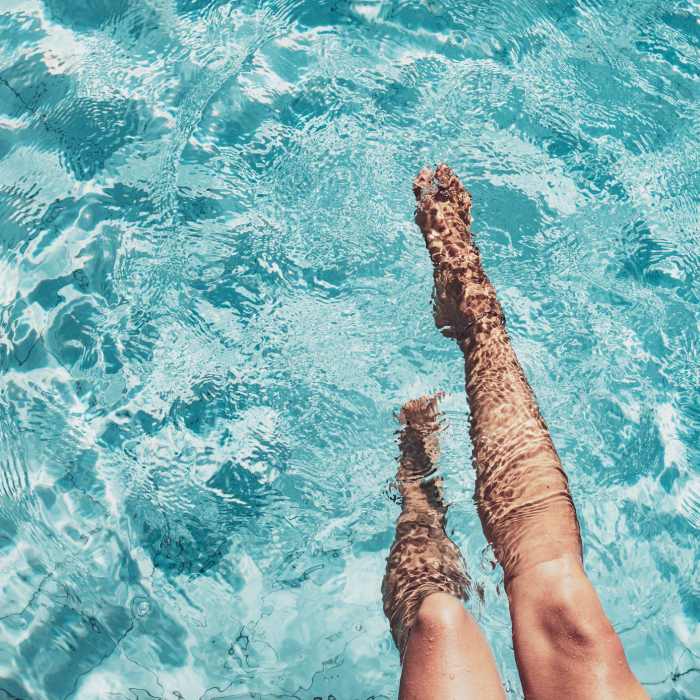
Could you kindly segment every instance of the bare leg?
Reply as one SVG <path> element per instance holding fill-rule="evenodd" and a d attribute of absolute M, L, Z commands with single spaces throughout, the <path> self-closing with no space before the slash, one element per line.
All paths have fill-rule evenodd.
<path fill-rule="evenodd" d="M 387 569 L 382 588 L 385 611 L 403 663 L 399 700 L 466 700 L 472 698 L 502 700 L 504 695 L 493 657 L 481 632 L 460 601 L 466 598 L 469 583 L 461 553 L 445 532 L 446 508 L 442 499 L 440 479 L 433 477 L 438 451 L 438 425 L 437 399 L 424 397 L 407 403 L 401 411 L 400 420 L 404 425 L 400 438 L 401 451 L 397 482 L 402 501 L 402 511 L 397 523 L 395 540 L 387 561 Z"/>
<path fill-rule="evenodd" d="M 471 410 L 471 435 L 477 479 L 476 497 L 483 528 L 504 571 L 511 612 L 516 659 L 527 698 L 646 698 L 628 666 L 620 643 L 604 613 L 595 592 L 583 571 L 579 528 L 566 477 L 534 397 L 510 343 L 503 314 L 494 289 L 485 274 L 469 229 L 471 198 L 449 168 L 443 165 L 435 171 L 422 170 L 413 186 L 418 202 L 416 217 L 435 267 L 435 320 L 445 335 L 457 339 L 465 357 L 467 395 Z"/>

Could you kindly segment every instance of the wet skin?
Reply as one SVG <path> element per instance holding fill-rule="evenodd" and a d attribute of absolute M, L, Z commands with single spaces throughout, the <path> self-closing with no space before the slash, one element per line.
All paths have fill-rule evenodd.
<path fill-rule="evenodd" d="M 648 697 L 630 670 L 620 643 L 583 569 L 580 533 L 567 478 L 531 390 L 509 340 L 500 303 L 482 267 L 479 252 L 471 236 L 471 197 L 448 166 L 441 165 L 434 171 L 425 168 L 415 180 L 416 218 L 434 266 L 436 324 L 445 335 L 456 340 L 464 356 L 467 397 L 471 415 L 470 433 L 476 477 L 476 499 L 482 527 L 502 567 L 511 615 L 516 659 L 526 698 L 543 699 L 644 698 Z M 423 440 L 423 468 L 436 457 L 436 408 L 435 399 L 419 399 L 404 406 L 404 430 L 398 480 L 404 501 L 383 587 L 385 608 L 404 662 L 400 695 L 403 699 L 503 698 L 491 654 L 475 623 L 456 601 L 464 597 L 466 574 L 460 555 L 444 533 L 445 510 L 441 499 L 409 498 L 419 486 L 402 486 L 418 451 L 415 446 Z M 428 538 L 422 524 L 432 519 L 435 523 Z"/>
<path fill-rule="evenodd" d="M 469 581 L 461 553 L 445 532 L 447 508 L 443 500 L 441 480 L 433 475 L 439 451 L 438 435 L 440 427 L 437 405 L 439 395 L 410 401 L 402 408 L 399 419 L 404 426 L 400 433 L 400 458 L 396 481 L 402 503 L 402 511 L 397 523 L 395 540 L 390 552 L 383 587 L 384 608 L 403 662 L 400 697 L 404 699 L 466 697 L 505 698 L 491 651 L 479 627 L 460 602 L 468 597 Z M 469 695 L 454 695 L 468 689 Z"/>

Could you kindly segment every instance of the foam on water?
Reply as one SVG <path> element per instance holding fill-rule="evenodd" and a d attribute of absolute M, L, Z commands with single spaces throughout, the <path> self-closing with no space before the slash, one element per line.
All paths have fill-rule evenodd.
<path fill-rule="evenodd" d="M 700 5 L 688 0 L 525 2 L 222 0 L 25 0 L 0 7 L 0 591 L 0 696 L 52 700 L 59 698 L 390 698 L 396 693 L 399 666 L 381 607 L 379 587 L 397 513 L 388 485 L 396 471 L 395 412 L 406 399 L 441 388 L 450 426 L 442 435 L 450 535 L 461 547 L 483 600 L 470 603 L 490 639 L 510 695 L 521 697 L 511 648 L 507 606 L 475 513 L 459 351 L 434 330 L 430 310 L 431 268 L 412 217 L 411 180 L 422 164 L 447 160 L 474 193 L 474 228 L 487 269 L 503 300 L 513 340 L 566 466 L 581 520 L 587 567 L 638 674 L 654 698 L 700 698 L 700 469 L 700 281 L 700 148 Z"/>

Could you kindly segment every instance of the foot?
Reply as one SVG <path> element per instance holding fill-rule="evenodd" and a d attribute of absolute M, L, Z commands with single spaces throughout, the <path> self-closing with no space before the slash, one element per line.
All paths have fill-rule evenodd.
<path fill-rule="evenodd" d="M 438 402 L 444 395 L 441 391 L 433 396 L 425 396 L 405 402 L 399 414 L 398 420 L 404 427 L 400 434 L 401 465 L 397 476 L 400 482 L 424 478 L 434 472 L 439 452 L 438 432 L 440 431 Z"/>
<path fill-rule="evenodd" d="M 502 320 L 502 310 L 496 298 L 495 291 L 483 270 L 478 249 L 472 238 L 470 230 L 471 218 L 471 195 L 466 191 L 457 177 L 449 167 L 443 164 L 434 171 L 425 167 L 415 179 L 413 187 L 417 202 L 415 219 L 421 230 L 434 267 L 435 292 L 434 297 L 434 312 L 436 325 L 446 336 L 461 339 L 465 338 L 474 324 L 488 316 Z"/>
<path fill-rule="evenodd" d="M 444 392 L 439 392 L 432 396 L 424 396 L 407 401 L 402 407 L 398 418 L 400 423 L 406 426 L 420 428 L 434 426 L 439 415 L 438 403 L 444 396 Z"/>

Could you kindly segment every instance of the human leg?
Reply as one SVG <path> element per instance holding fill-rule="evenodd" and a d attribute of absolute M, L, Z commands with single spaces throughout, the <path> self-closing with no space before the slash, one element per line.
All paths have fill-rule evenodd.
<path fill-rule="evenodd" d="M 504 571 L 513 625 L 515 652 L 527 698 L 633 698 L 646 696 L 630 671 L 621 646 L 583 570 L 578 522 L 565 474 L 533 394 L 509 340 L 501 307 L 481 265 L 479 252 L 471 237 L 471 198 L 449 168 L 441 166 L 434 172 L 423 169 L 413 185 L 418 203 L 416 217 L 435 267 L 435 321 L 447 336 L 457 339 L 465 359 L 467 397 L 471 411 L 470 433 L 476 472 L 476 498 L 483 528 Z"/>
<path fill-rule="evenodd" d="M 404 657 L 399 696 L 399 700 L 504 700 L 505 696 L 490 648 L 479 626 L 457 598 L 448 594 L 439 592 L 430 594 L 422 602 L 417 612 L 416 619 L 409 636 Z"/>
<path fill-rule="evenodd" d="M 477 624 L 464 608 L 461 601 L 466 598 L 469 583 L 461 553 L 445 532 L 446 507 L 442 498 L 441 481 L 433 476 L 439 447 L 437 434 L 439 429 L 436 397 L 424 397 L 407 403 L 401 411 L 400 420 L 404 426 L 400 435 L 400 456 L 397 480 L 402 506 L 382 588 L 385 612 L 402 659 L 401 700 L 466 700 L 472 698 L 501 700 L 504 696 L 492 654 Z"/>

